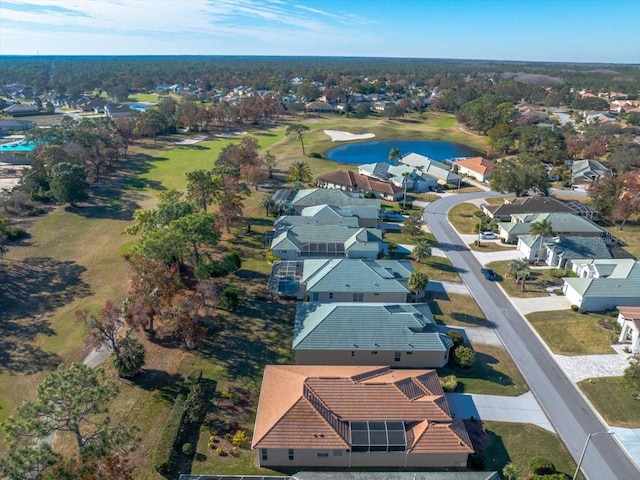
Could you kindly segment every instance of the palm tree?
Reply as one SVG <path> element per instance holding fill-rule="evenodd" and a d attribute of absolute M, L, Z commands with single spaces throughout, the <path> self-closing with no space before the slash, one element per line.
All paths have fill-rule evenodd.
<path fill-rule="evenodd" d="M 422 259 L 432 257 L 431 241 L 425 239 L 417 241 L 411 253 L 411 255 L 417 262 L 421 262 Z"/>
<path fill-rule="evenodd" d="M 528 262 L 524 259 L 514 259 L 509 262 L 507 268 L 509 274 L 517 281 L 518 277 L 516 273 L 528 270 Z"/>
<path fill-rule="evenodd" d="M 533 222 L 530 227 L 530 231 L 531 235 L 540 235 L 540 241 L 538 249 L 536 250 L 535 259 L 536 263 L 539 260 L 540 252 L 543 246 L 545 237 L 549 237 L 553 235 L 553 231 L 551 223 L 548 219 L 543 219 L 537 222 Z"/>
<path fill-rule="evenodd" d="M 508 480 L 517 480 L 520 476 L 520 472 L 518 468 L 515 464 L 510 462 L 506 465 L 505 466 L 502 471 L 502 475 Z"/>
<path fill-rule="evenodd" d="M 288 171 L 288 177 L 289 181 L 294 182 L 298 181 L 303 183 L 311 181 L 312 175 L 309 165 L 303 161 L 295 161 L 291 166 Z"/>
<path fill-rule="evenodd" d="M 271 212 L 275 207 L 275 202 L 271 196 L 264 196 L 260 201 L 260 206 L 266 210 L 266 216 L 269 216 Z"/>
<path fill-rule="evenodd" d="M 390 163 L 395 165 L 402 157 L 400 153 L 400 149 L 398 148 L 392 148 L 389 153 L 388 158 L 388 160 Z"/>
<path fill-rule="evenodd" d="M 408 285 L 409 289 L 413 292 L 417 300 L 426 289 L 429 281 L 429 278 L 427 274 L 423 272 L 414 271 L 411 275 L 408 281 Z"/>
<path fill-rule="evenodd" d="M 409 177 L 411 172 L 407 171 L 406 171 L 402 173 L 403 180 L 402 180 L 404 192 L 403 190 L 403 208 L 406 208 L 406 198 L 408 178 Z"/>

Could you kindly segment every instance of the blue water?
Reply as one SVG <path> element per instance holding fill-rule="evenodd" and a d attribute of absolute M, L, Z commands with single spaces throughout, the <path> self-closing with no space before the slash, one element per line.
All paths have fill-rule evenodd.
<path fill-rule="evenodd" d="M 129 108 L 136 110 L 143 111 L 143 112 L 147 110 L 149 107 L 148 105 L 138 104 L 128 104 Z"/>
<path fill-rule="evenodd" d="M 462 145 L 444 141 L 420 140 L 385 140 L 383 141 L 371 141 L 346 144 L 335 147 L 325 152 L 325 157 L 339 163 L 352 164 L 356 165 L 387 161 L 391 148 L 399 148 L 401 156 L 412 152 L 418 153 L 438 161 L 459 157 L 479 156 L 479 152 Z"/>
<path fill-rule="evenodd" d="M 35 144 L 31 142 L 26 143 L 20 143 L 16 144 L 0 145 L 0 152 L 14 152 L 18 151 L 23 152 L 31 151 L 35 148 Z"/>

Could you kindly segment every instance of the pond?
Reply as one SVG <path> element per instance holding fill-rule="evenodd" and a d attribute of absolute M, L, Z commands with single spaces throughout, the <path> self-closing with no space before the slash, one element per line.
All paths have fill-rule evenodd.
<path fill-rule="evenodd" d="M 478 156 L 480 153 L 466 146 L 450 142 L 429 140 L 382 140 L 380 141 L 370 141 L 337 146 L 324 153 L 325 157 L 339 163 L 359 165 L 364 164 L 387 161 L 391 149 L 399 148 L 401 156 L 412 152 L 417 153 L 438 161 L 460 157 Z"/>

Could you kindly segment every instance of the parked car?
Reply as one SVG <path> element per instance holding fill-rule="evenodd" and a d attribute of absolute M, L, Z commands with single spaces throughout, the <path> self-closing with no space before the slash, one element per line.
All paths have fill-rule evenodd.
<path fill-rule="evenodd" d="M 484 275 L 485 279 L 492 281 L 496 279 L 496 275 L 494 271 L 491 269 L 482 269 L 481 272 Z"/>
<path fill-rule="evenodd" d="M 490 239 L 497 239 L 498 237 L 496 234 L 490 231 L 483 231 L 485 232 L 481 232 L 481 239 L 489 240 Z"/>
<path fill-rule="evenodd" d="M 393 211 L 380 211 L 380 216 L 383 220 L 390 221 L 400 222 L 404 221 L 404 216 L 397 212 Z"/>

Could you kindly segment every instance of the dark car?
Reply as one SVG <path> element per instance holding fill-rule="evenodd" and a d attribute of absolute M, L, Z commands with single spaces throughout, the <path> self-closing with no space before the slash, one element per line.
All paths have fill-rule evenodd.
<path fill-rule="evenodd" d="M 494 271 L 491 269 L 482 269 L 481 272 L 487 280 L 491 280 L 492 281 L 496 279 L 496 275 Z"/>

